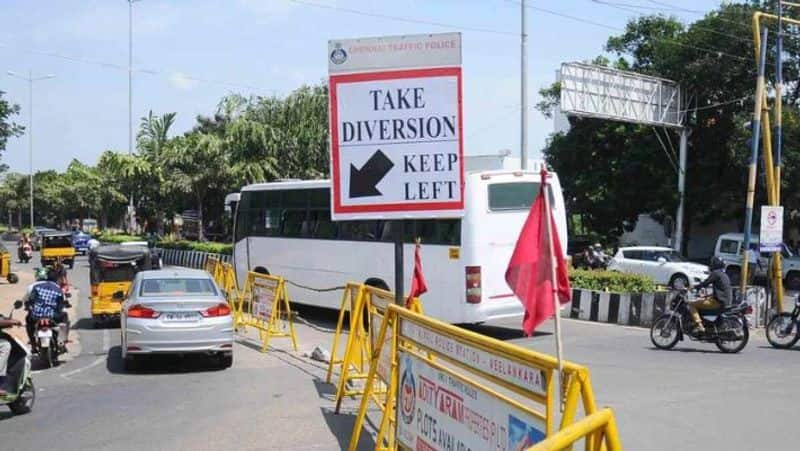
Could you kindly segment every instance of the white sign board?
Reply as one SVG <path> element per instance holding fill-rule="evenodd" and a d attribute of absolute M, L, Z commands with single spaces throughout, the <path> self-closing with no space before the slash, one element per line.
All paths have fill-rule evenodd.
<path fill-rule="evenodd" d="M 379 47 L 385 49 L 402 48 L 404 51 L 387 51 L 362 64 L 357 61 L 349 66 L 352 71 L 367 67 L 370 72 L 354 72 L 330 71 L 330 121 L 332 196 L 332 216 L 334 220 L 405 218 L 458 217 L 463 215 L 463 158 L 462 83 L 460 63 L 460 34 L 449 34 L 439 39 L 452 43 L 430 51 L 424 43 L 436 42 L 432 36 L 384 38 Z M 331 41 L 352 52 L 341 55 L 332 50 L 329 59 L 334 67 L 333 59 L 349 58 L 355 48 L 349 41 Z M 450 65 L 446 67 L 431 67 L 433 60 Z"/>
<path fill-rule="evenodd" d="M 328 44 L 328 51 L 329 73 L 368 72 L 380 70 L 439 67 L 457 67 L 461 65 L 461 38 L 460 33 L 440 33 L 434 34 L 408 35 L 339 40 L 331 40 Z"/>
<path fill-rule="evenodd" d="M 782 250 L 783 236 L 783 207 L 767 206 L 761 206 L 761 215 L 759 241 L 760 252 L 779 252 Z"/>
<path fill-rule="evenodd" d="M 272 309 L 277 293 L 278 282 L 270 280 L 256 280 L 254 283 L 252 288 L 253 316 L 265 321 L 271 320 Z"/>
<path fill-rule="evenodd" d="M 526 449 L 544 439 L 546 427 L 542 420 L 482 390 L 479 386 L 433 367 L 424 361 L 408 353 L 402 353 L 399 362 L 399 380 L 397 414 L 397 440 L 408 449 L 429 451 L 438 450 L 491 450 L 498 451 Z"/>
<path fill-rule="evenodd" d="M 539 368 L 531 364 L 525 364 L 459 341 L 453 338 L 439 333 L 429 328 L 410 321 L 402 321 L 400 331 L 402 337 L 407 338 L 438 353 L 445 355 L 456 361 L 482 372 L 496 376 L 503 379 L 507 382 L 528 391 L 547 396 L 547 382 L 545 373 Z"/>

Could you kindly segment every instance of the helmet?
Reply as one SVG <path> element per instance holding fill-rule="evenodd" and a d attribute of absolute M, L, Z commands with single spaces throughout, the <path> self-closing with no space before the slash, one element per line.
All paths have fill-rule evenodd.
<path fill-rule="evenodd" d="M 37 268 L 35 271 L 35 279 L 38 281 L 42 281 L 47 280 L 48 272 L 47 268 Z"/>
<path fill-rule="evenodd" d="M 600 243 L 595 243 L 593 247 L 596 249 L 601 249 L 602 247 Z"/>
<path fill-rule="evenodd" d="M 725 265 L 722 259 L 717 256 L 713 256 L 710 260 L 709 269 L 714 270 L 722 269 L 726 266 Z"/>

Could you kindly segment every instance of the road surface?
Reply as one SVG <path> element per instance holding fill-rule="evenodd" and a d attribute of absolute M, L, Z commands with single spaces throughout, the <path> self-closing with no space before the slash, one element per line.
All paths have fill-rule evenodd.
<path fill-rule="evenodd" d="M 61 450 L 255 450 L 346 449 L 352 429 L 354 402 L 345 403 L 343 415 L 333 415 L 332 386 L 323 382 L 326 365 L 302 357 L 317 344 L 330 349 L 331 336 L 326 330 L 334 326 L 335 316 L 326 311 L 303 308 L 300 313 L 315 326 L 298 325 L 301 352 L 274 352 L 260 354 L 252 343 L 236 344 L 234 367 L 223 372 L 214 368 L 211 361 L 195 358 L 177 359 L 166 357 L 152 360 L 141 373 L 125 374 L 119 354 L 119 330 L 115 327 L 95 329 L 89 317 L 87 263 L 81 258 L 70 276 L 83 294 L 77 305 L 78 354 L 57 368 L 38 371 L 34 378 L 39 392 L 33 413 L 16 417 L 0 406 L 0 441 L 2 450 L 39 450 L 57 447 Z M 771 349 L 761 334 L 755 333 L 744 352 L 734 355 L 720 354 L 713 345 L 683 342 L 673 351 L 657 351 L 651 346 L 647 330 L 566 320 L 564 324 L 564 351 L 567 358 L 590 368 L 598 405 L 614 407 L 625 450 L 716 450 L 795 449 L 800 441 L 797 408 L 800 396 L 793 383 L 800 382 L 800 347 L 785 351 Z M 469 327 L 475 331 L 551 354 L 554 350 L 551 322 L 545 324 L 534 338 L 524 338 L 520 331 L 520 319 Z M 361 450 L 370 448 L 370 434 L 362 434 Z M 278 349 L 289 349 L 284 343 L 275 343 Z M 31 270 L 23 265 L 14 265 L 20 271 Z"/>

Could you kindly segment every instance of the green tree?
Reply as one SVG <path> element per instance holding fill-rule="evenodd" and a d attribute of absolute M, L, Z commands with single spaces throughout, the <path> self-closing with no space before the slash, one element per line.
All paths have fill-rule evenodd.
<path fill-rule="evenodd" d="M 758 5 L 742 4 L 726 4 L 685 28 L 676 19 L 662 16 L 641 17 L 629 23 L 621 35 L 609 38 L 605 49 L 616 58 L 611 64 L 615 67 L 675 80 L 689 96 L 689 124 L 691 128 L 687 167 L 685 227 L 688 235 L 690 224 L 741 217 L 744 203 L 746 167 L 749 148 L 743 124 L 749 119 L 755 85 L 755 67 L 749 20 Z M 572 128 L 568 133 L 554 136 L 543 151 L 550 165 L 560 174 L 569 210 L 583 215 L 586 223 L 593 231 L 612 239 L 625 229 L 633 226 L 639 213 L 673 214 L 677 203 L 677 158 L 667 156 L 655 133 L 660 133 L 669 154 L 672 143 L 677 148 L 677 134 L 647 127 L 594 119 L 571 119 Z M 785 186 L 798 172 L 796 151 L 789 143 L 796 132 L 790 129 L 798 123 L 787 119 L 785 153 Z M 789 37 L 786 49 L 785 78 L 797 79 L 799 42 L 796 37 Z M 551 86 L 541 91 L 544 99 L 538 106 L 547 113 L 557 102 L 559 86 Z M 796 116 L 798 92 L 793 88 L 787 98 L 786 118 Z"/>
<path fill-rule="evenodd" d="M 204 213 L 207 195 L 215 190 L 225 187 L 229 184 L 229 165 L 223 141 L 216 134 L 190 133 L 171 142 L 164 153 L 164 160 L 165 166 L 170 175 L 166 182 L 166 186 L 172 190 L 187 196 L 193 200 L 199 215 L 199 240 L 205 240 L 204 231 Z"/>
<path fill-rule="evenodd" d="M 25 128 L 11 121 L 12 117 L 18 114 L 20 110 L 18 105 L 10 103 L 3 98 L 5 92 L 0 90 L 0 156 L 2 156 L 2 152 L 5 151 L 7 142 L 9 138 L 19 136 L 23 133 Z"/>

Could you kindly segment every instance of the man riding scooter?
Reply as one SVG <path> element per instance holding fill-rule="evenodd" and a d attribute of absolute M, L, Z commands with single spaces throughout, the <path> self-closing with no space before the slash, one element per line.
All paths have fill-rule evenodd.
<path fill-rule="evenodd" d="M 69 324 L 68 316 L 64 309 L 66 303 L 64 293 L 58 283 L 60 274 L 54 269 L 50 268 L 37 271 L 37 281 L 28 288 L 28 292 L 25 296 L 24 301 L 28 311 L 26 319 L 26 328 L 33 352 L 38 352 L 34 335 L 35 327 L 37 322 L 42 319 L 49 319 L 57 323 Z M 68 332 L 63 338 L 65 343 L 68 336 Z M 44 275 L 45 280 L 41 280 Z"/>
<path fill-rule="evenodd" d="M 711 296 L 704 297 L 692 302 L 688 302 L 688 307 L 695 325 L 694 330 L 699 334 L 703 334 L 705 330 L 698 310 L 712 310 L 721 308 L 730 304 L 732 299 L 732 291 L 730 279 L 724 270 L 725 264 L 719 257 L 715 256 L 711 258 L 709 268 L 711 272 L 708 278 L 694 288 L 699 289 L 711 286 L 713 291 Z"/>

